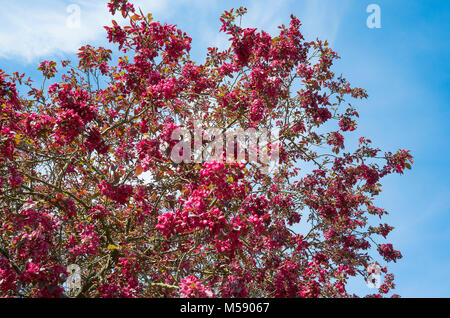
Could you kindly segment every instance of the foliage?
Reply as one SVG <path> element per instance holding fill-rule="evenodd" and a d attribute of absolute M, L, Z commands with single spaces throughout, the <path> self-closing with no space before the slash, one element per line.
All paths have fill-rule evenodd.
<path fill-rule="evenodd" d="M 345 289 L 350 276 L 367 276 L 365 269 L 374 259 L 370 247 L 387 261 L 396 261 L 402 255 L 388 243 L 377 243 L 377 236 L 386 237 L 393 227 L 371 222 L 387 213 L 374 205 L 374 199 L 381 191 L 380 179 L 391 173 L 402 173 L 413 161 L 407 150 L 381 155 L 368 139 L 361 137 L 355 151 L 344 153 L 344 137 L 356 129 L 357 111 L 344 98 L 367 98 L 365 90 L 351 86 L 343 77 L 336 77 L 331 68 L 338 55 L 321 40 L 306 42 L 300 31 L 300 21 L 292 15 L 289 26 L 281 26 L 277 38 L 257 29 L 241 28 L 235 21 L 246 13 L 244 8 L 224 12 L 221 31 L 229 34 L 230 48 L 224 51 L 209 47 L 205 63 L 198 64 L 189 59 L 191 38 L 173 25 L 163 24 L 140 12 L 125 0 L 114 0 L 109 3 L 110 12 L 120 11 L 130 22 L 124 27 L 115 22 L 106 28 L 109 41 L 117 44 L 122 56 L 112 63 L 112 51 L 87 45 L 80 49 L 78 66 L 70 67 L 70 61 L 41 63 L 39 69 L 50 86 L 38 88 L 25 75 L 0 73 L 0 210 L 0 296 L 63 297 L 68 264 L 78 264 L 82 269 L 82 285 L 76 297 L 332 297 L 350 296 Z M 180 126 L 192 130 L 195 120 L 201 120 L 203 128 L 280 128 L 280 148 L 279 171 L 271 174 L 260 173 L 261 163 L 215 162 L 174 163 L 167 154 L 173 144 L 171 133 Z M 377 296 L 388 293 L 393 286 L 393 274 L 387 274 Z M 20 96 L 17 85 L 28 87 L 28 95 Z M 152 182 L 145 182 L 142 175 L 153 175 Z M 307 225 L 307 231 L 299 231 L 300 221 Z"/>

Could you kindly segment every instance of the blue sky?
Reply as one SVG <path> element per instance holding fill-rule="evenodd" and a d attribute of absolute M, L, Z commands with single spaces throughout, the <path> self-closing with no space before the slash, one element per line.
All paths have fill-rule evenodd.
<path fill-rule="evenodd" d="M 290 12 L 301 18 L 305 37 L 327 39 L 342 58 L 335 65 L 335 73 L 342 73 L 354 85 L 367 89 L 370 98 L 357 104 L 360 113 L 359 134 L 370 138 L 385 151 L 394 151 L 399 148 L 411 149 L 415 162 L 414 169 L 401 176 L 395 175 L 384 178 L 384 191 L 378 199 L 378 205 L 390 212 L 386 222 L 396 227 L 389 239 L 403 254 L 404 258 L 390 267 L 396 277 L 397 293 L 404 297 L 450 297 L 450 172 L 449 165 L 450 111 L 448 104 L 450 97 L 450 2 L 445 0 L 428 1 L 424 0 L 327 0 L 231 1 L 135 0 L 135 4 L 140 6 L 144 12 L 152 12 L 155 19 L 176 24 L 193 37 L 192 58 L 201 62 L 208 46 L 226 47 L 226 37 L 218 34 L 220 13 L 233 7 L 246 6 L 249 11 L 243 21 L 243 26 L 254 26 L 275 34 L 277 25 L 288 24 Z M 107 45 L 103 28 L 111 19 L 105 9 L 105 1 L 22 0 L 18 1 L 0 0 L 0 68 L 8 72 L 19 71 L 38 79 L 36 69 L 39 61 L 45 59 L 73 59 L 77 48 L 85 44 Z M 369 13 L 365 11 L 369 4 L 377 4 L 381 10 L 381 28 L 369 29 L 365 23 Z M 70 4 L 80 7 L 80 25 L 75 28 L 68 27 L 67 18 L 75 11 L 70 11 Z M 358 278 L 350 283 L 350 289 L 362 294 L 373 292 Z"/>

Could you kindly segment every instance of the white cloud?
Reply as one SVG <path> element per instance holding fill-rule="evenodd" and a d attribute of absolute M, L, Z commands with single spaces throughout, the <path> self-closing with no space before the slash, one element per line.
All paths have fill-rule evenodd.
<path fill-rule="evenodd" d="M 55 54 L 60 54 L 66 52 L 74 52 L 81 46 L 83 42 L 95 40 L 103 32 L 101 26 L 108 22 L 106 14 L 101 14 L 104 9 L 101 5 L 95 4 L 76 2 L 72 2 L 81 8 L 80 16 L 81 20 L 78 28 L 74 28 L 67 22 L 71 14 L 65 10 L 72 3 L 66 3 L 59 1 L 48 0 L 39 3 L 31 1 L 6 1 L 2 5 L 2 10 L 0 13 L 0 57 L 5 58 L 22 58 L 29 62 L 37 58 Z"/>
<path fill-rule="evenodd" d="M 109 25 L 112 18 L 106 7 L 107 0 L 90 1 L 86 0 L 43 0 L 39 1 L 29 0 L 14 1 L 0 0 L 1 9 L 0 14 L 0 58 L 13 59 L 20 59 L 26 62 L 33 62 L 37 59 L 48 58 L 76 52 L 80 46 L 90 43 L 96 45 L 105 44 L 106 34 L 103 25 Z M 289 16 L 291 12 L 300 17 L 304 26 L 304 31 L 308 38 L 320 37 L 331 41 L 335 39 L 344 7 L 341 2 L 306 0 L 306 2 L 297 2 L 288 0 L 272 1 L 245 1 L 237 5 L 235 1 L 231 4 L 215 1 L 193 0 L 135 0 L 131 2 L 145 12 L 152 12 L 157 19 L 163 21 L 175 14 L 179 15 L 184 10 L 181 16 L 192 22 L 206 46 L 217 46 L 222 49 L 228 46 L 227 35 L 218 32 L 218 19 L 223 11 L 242 5 L 248 7 L 248 12 L 243 19 L 242 24 L 246 27 L 256 27 L 265 30 L 273 35 L 278 32 L 277 26 L 289 22 Z M 70 22 L 74 11 L 67 12 L 70 5 L 78 6 L 80 10 L 80 23 L 78 28 L 72 28 Z M 118 13 L 114 18 L 118 21 L 122 20 Z M 216 24 L 210 24 L 212 15 Z"/>
<path fill-rule="evenodd" d="M 39 58 L 76 52 L 79 47 L 88 43 L 105 42 L 106 34 L 103 26 L 110 25 L 113 18 L 106 7 L 107 0 L 97 1 L 77 0 L 71 1 L 45 0 L 41 1 L 25 0 L 18 1 L 0 0 L 1 9 L 0 14 L 0 58 L 21 58 L 27 62 L 31 62 Z M 144 12 L 152 12 L 156 14 L 166 11 L 170 11 L 168 6 L 169 0 L 141 0 L 133 2 L 136 6 L 142 8 Z M 79 8 L 80 25 L 74 28 L 73 20 L 76 10 L 68 10 L 74 7 Z M 114 18 L 118 21 L 123 20 L 117 12 Z M 183 2 L 183 0 L 176 1 Z"/>
<path fill-rule="evenodd" d="M 327 40 L 331 45 L 335 42 L 339 29 L 341 21 L 349 4 L 348 0 L 333 1 L 325 0 L 318 1 L 316 0 L 307 0 L 305 6 L 297 14 L 298 18 L 301 20 L 303 33 L 307 40 L 314 40 L 318 38 L 322 40 Z"/>

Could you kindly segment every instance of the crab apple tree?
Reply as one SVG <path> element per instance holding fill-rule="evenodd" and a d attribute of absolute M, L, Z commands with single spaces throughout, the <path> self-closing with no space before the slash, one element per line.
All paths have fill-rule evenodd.
<path fill-rule="evenodd" d="M 393 227 L 379 221 L 387 212 L 375 206 L 374 200 L 381 192 L 380 179 L 391 173 L 401 173 L 413 163 L 409 151 L 385 152 L 373 147 L 370 139 L 361 136 L 351 152 L 343 143 L 356 134 L 358 110 L 346 101 L 367 98 L 365 90 L 351 86 L 342 76 L 337 77 L 331 69 L 338 56 L 323 40 L 306 41 L 301 34 L 301 22 L 292 15 L 289 24 L 280 26 L 278 36 L 274 37 L 261 30 L 241 27 L 237 22 L 246 12 L 245 7 L 225 12 L 221 17 L 221 29 L 229 38 L 228 49 L 209 48 L 203 64 L 190 60 L 191 38 L 175 26 L 157 22 L 125 0 L 113 0 L 107 5 L 112 14 L 121 13 L 126 24 L 115 22 L 104 28 L 114 50 L 87 45 L 80 48 L 77 62 L 43 61 L 39 66 L 43 82 L 37 85 L 23 74 L 0 72 L 0 295 L 4 297 L 67 297 L 68 265 L 79 269 L 78 288 L 72 297 L 355 297 L 347 289 L 348 279 L 358 276 L 365 285 L 368 264 L 378 262 L 385 277 L 374 296 L 389 295 L 395 283 L 384 263 L 401 259 L 401 253 L 384 240 Z M 228 160 L 174 162 L 169 154 L 179 140 L 171 138 L 178 129 L 193 131 L 196 120 L 206 129 L 279 129 L 279 138 L 266 146 L 273 150 L 278 145 L 277 169 L 269 173 L 261 173 L 264 162 Z M 204 138 L 199 145 L 202 150 L 212 141 Z"/>

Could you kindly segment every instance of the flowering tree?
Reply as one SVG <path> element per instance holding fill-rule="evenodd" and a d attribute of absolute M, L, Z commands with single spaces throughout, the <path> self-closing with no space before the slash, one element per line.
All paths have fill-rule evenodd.
<path fill-rule="evenodd" d="M 323 41 L 306 42 L 300 32 L 300 21 L 292 15 L 289 26 L 281 26 L 277 38 L 256 29 L 242 28 L 234 21 L 245 13 L 245 8 L 224 12 L 221 30 L 229 35 L 230 48 L 224 51 L 210 47 L 204 64 L 197 64 L 188 58 L 192 39 L 174 26 L 155 22 L 125 0 L 113 0 L 108 5 L 112 14 L 119 10 L 129 23 L 125 28 L 114 22 L 106 28 L 109 41 L 117 44 L 121 56 L 112 64 L 112 51 L 87 45 L 80 49 L 78 66 L 70 67 L 69 61 L 62 61 L 60 71 L 54 61 L 44 61 L 39 65 L 45 82 L 38 88 L 18 73 L 8 75 L 0 71 L 0 210 L 0 295 L 35 297 L 265 297 L 351 297 L 345 289 L 349 277 L 360 275 L 367 279 L 366 267 L 377 260 L 375 249 L 385 261 L 395 261 L 402 256 L 391 244 L 381 242 L 393 228 L 376 220 L 387 212 L 373 205 L 374 198 L 381 192 L 380 178 L 391 173 L 403 173 L 413 160 L 407 150 L 381 154 L 362 136 L 353 152 L 344 152 L 344 136 L 355 130 L 358 113 L 344 98 L 367 98 L 365 90 L 353 87 L 330 70 L 338 55 Z M 266 174 L 260 169 L 268 164 L 259 159 L 255 161 L 223 160 L 222 152 L 214 161 L 174 161 L 170 154 L 181 140 L 173 137 L 180 128 L 192 131 L 197 120 L 204 128 L 233 129 L 279 129 L 278 139 L 265 147 L 273 152 L 278 149 L 277 169 Z M 382 266 L 385 276 L 376 296 L 390 293 L 394 277 Z M 199 148 L 204 149 L 213 139 L 203 138 Z M 17 84 L 25 88 L 27 95 L 19 94 Z"/>

